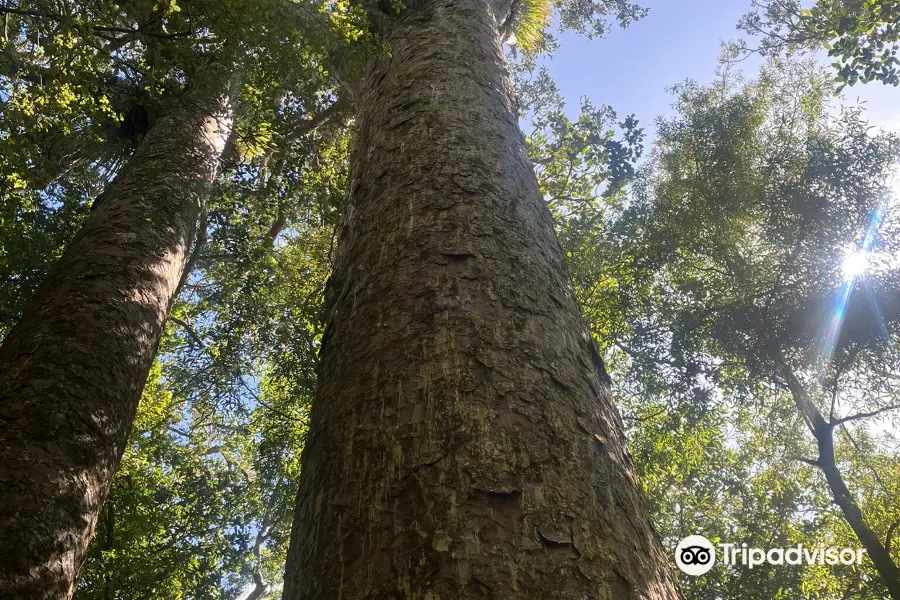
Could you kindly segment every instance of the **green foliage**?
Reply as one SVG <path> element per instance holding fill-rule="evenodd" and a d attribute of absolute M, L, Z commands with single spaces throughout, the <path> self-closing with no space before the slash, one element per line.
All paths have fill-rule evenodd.
<path fill-rule="evenodd" d="M 877 81 L 895 86 L 900 85 L 900 3 L 896 0 L 818 0 L 810 9 L 801 9 L 799 0 L 782 1 L 752 0 L 753 11 L 742 19 L 739 27 L 752 35 L 763 35 L 759 49 L 766 54 L 773 54 L 785 50 L 791 51 L 800 48 L 828 50 L 828 55 L 837 59 L 833 64 L 840 86 Z"/>
<path fill-rule="evenodd" d="M 185 405 L 164 388 L 161 381 L 161 369 L 156 366 L 142 401 L 133 432 L 109 499 L 103 508 L 96 538 L 81 575 L 77 598 L 109 598 L 109 590 L 120 598 L 157 597 L 174 598 L 234 598 L 241 587 L 240 573 L 255 568 L 247 540 L 252 539 L 253 520 L 262 520 L 263 500 L 258 484 L 246 475 L 246 467 L 234 459 L 241 449 L 233 437 L 227 444 L 212 446 L 199 435 L 189 437 L 181 428 L 192 427 Z"/>
<path fill-rule="evenodd" d="M 609 324 L 609 313 L 620 310 L 619 326 L 593 328 L 609 354 L 631 432 L 632 448 L 660 530 L 671 547 L 684 535 L 701 532 L 711 538 L 769 548 L 820 542 L 839 547 L 861 546 L 831 498 L 821 474 L 800 459 L 814 459 L 818 453 L 786 387 L 782 362 L 804 379 L 821 411 L 838 417 L 898 404 L 891 382 L 896 376 L 896 352 L 900 321 L 896 306 L 898 240 L 894 234 L 900 216 L 886 186 L 900 151 L 897 136 L 870 131 L 857 108 L 834 112 L 827 107 L 828 79 L 809 64 L 770 62 L 757 79 L 746 84 L 726 69 L 710 87 L 690 82 L 674 88 L 676 117 L 658 122 L 654 159 L 639 171 L 626 206 L 609 230 L 614 239 L 591 245 L 592 250 L 615 254 L 601 263 L 618 265 L 592 278 L 598 286 L 611 271 L 622 290 L 598 305 L 586 285 L 576 289 L 591 319 Z M 862 598 L 881 598 L 884 593 L 870 562 L 861 567 L 736 570 L 719 565 L 704 578 L 683 580 L 690 598 L 842 598 L 849 589 Z M 891 486 L 879 484 L 899 463 L 890 434 L 856 420 L 837 433 L 839 465 L 869 524 L 882 539 L 900 513 Z M 844 254 L 861 243 L 877 206 L 887 213 L 870 270 L 862 282 L 844 284 L 841 269 Z M 825 334 L 839 309 L 834 300 L 844 285 L 853 287 L 839 335 L 829 341 Z M 576 259 L 574 273 L 591 273 Z M 871 301 L 882 309 L 876 318 Z"/>
<path fill-rule="evenodd" d="M 821 40 L 829 55 L 839 60 L 833 64 L 838 71 L 838 78 L 852 86 L 856 81 L 869 82 L 875 80 L 895 86 L 900 85 L 900 60 L 897 55 L 900 38 L 900 2 L 893 0 L 866 0 L 862 2 L 840 4 L 821 1 L 810 11 L 801 13 L 798 25 L 809 37 Z"/>
<path fill-rule="evenodd" d="M 551 9 L 551 3 L 546 0 L 520 0 L 514 3 L 512 12 L 508 21 L 508 28 L 512 35 L 511 40 L 515 40 L 516 44 L 527 52 L 536 50 L 539 46 L 543 33 L 549 22 Z"/>
<path fill-rule="evenodd" d="M 513 0 L 511 13 L 505 25 L 507 42 L 522 49 L 526 55 L 552 51 L 555 45 L 553 37 L 546 31 L 551 22 L 552 15 L 555 11 L 559 18 L 558 22 L 561 30 L 571 30 L 591 38 L 603 36 L 608 29 L 610 18 L 624 28 L 647 15 L 648 11 L 627 0 L 603 0 L 599 2 L 590 0 Z"/>
<path fill-rule="evenodd" d="M 217 60 L 242 75 L 235 136 L 225 154 L 187 277 L 177 300 L 121 466 L 81 576 L 76 598 L 235 598 L 251 589 L 275 599 L 284 563 L 321 332 L 319 317 L 338 213 L 347 184 L 349 80 L 375 47 L 365 12 L 356 2 L 243 1 L 237 6 L 204 0 L 107 3 L 21 1 L 7 9 L 0 68 L 0 277 L 15 284 L 0 287 L 0 336 L 12 326 L 106 181 L 113 177 L 152 121 L 204 65 Z M 657 525 L 667 544 L 690 533 L 766 547 L 799 543 L 859 546 L 816 469 L 802 460 L 816 454 L 777 365 L 783 360 L 808 384 L 821 411 L 845 415 L 883 408 L 897 402 L 900 222 L 896 204 L 886 203 L 880 244 L 867 277 L 853 284 L 840 334 L 825 348 L 821 336 L 843 283 L 841 264 L 847 249 L 859 245 L 900 151 L 896 135 L 870 131 L 859 109 L 837 110 L 829 104 L 830 79 L 811 65 L 773 61 L 750 83 L 724 67 L 713 86 L 689 82 L 675 87 L 675 116 L 659 122 L 652 152 L 642 165 L 644 133 L 636 120 L 584 99 L 573 115 L 535 55 L 556 47 L 545 28 L 554 9 L 561 29 L 602 36 L 611 18 L 626 26 L 647 12 L 624 0 L 522 0 L 508 23 L 519 44 L 512 63 L 527 147 L 565 252 L 573 284 L 591 331 L 607 355 L 631 437 L 631 449 Z M 882 598 L 871 564 L 856 567 L 740 570 L 718 566 L 704 578 L 683 580 L 687 598 Z M 891 3 L 869 1 L 848 7 L 823 0 L 808 14 L 777 12 L 746 23 L 761 29 L 783 17 L 806 36 L 795 43 L 831 41 L 846 79 L 891 79 L 867 49 L 897 42 Z M 861 419 L 836 431 L 838 463 L 870 526 L 884 539 L 900 516 L 900 462 L 892 433 Z M 870 298 L 880 306 L 882 321 L 873 320 Z M 900 531 L 891 546 L 900 553 Z"/>
<path fill-rule="evenodd" d="M 561 28 L 565 30 L 572 30 L 585 35 L 590 38 L 603 36 L 608 29 L 610 16 L 624 28 L 647 15 L 649 11 L 627 0 L 603 0 L 599 1 L 585 0 L 555 0 L 555 4 L 559 11 Z"/>
<path fill-rule="evenodd" d="M 76 181 L 68 187 L 58 186 L 48 192 L 31 191 L 20 193 L 9 193 L 0 204 L 0 280 L 9 283 L 0 286 L 0 339 L 16 323 L 49 269 L 62 252 L 66 243 L 70 240 L 87 211 L 84 200 L 91 190 L 86 191 Z"/>

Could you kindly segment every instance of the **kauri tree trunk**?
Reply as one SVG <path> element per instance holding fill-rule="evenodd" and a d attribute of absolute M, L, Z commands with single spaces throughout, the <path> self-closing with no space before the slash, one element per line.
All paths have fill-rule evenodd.
<path fill-rule="evenodd" d="M 186 263 L 204 196 L 215 176 L 219 157 L 231 127 L 228 93 L 202 93 L 199 89 L 176 103 L 150 130 L 128 165 L 95 203 L 95 207 L 22 317 L 0 346 L 0 599 L 70 598 L 100 510 L 116 471 L 174 294 Z"/>
<path fill-rule="evenodd" d="M 504 68 L 500 31 L 510 3 L 498 0 L 419 0 L 385 22 L 382 32 L 392 54 L 369 65 L 357 101 L 350 196 L 340 233 L 335 268 L 326 293 L 326 332 L 322 343 L 318 390 L 305 452 L 284 588 L 284 600 L 617 599 L 677 599 L 674 580 L 648 517 L 604 370 L 572 293 L 550 213 L 541 198 L 518 125 L 511 82 Z"/>

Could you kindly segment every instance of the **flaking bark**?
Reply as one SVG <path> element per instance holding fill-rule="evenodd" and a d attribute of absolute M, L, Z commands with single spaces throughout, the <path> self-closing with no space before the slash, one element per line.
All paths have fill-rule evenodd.
<path fill-rule="evenodd" d="M 103 502 L 119 462 L 177 285 L 184 269 L 204 197 L 215 176 L 220 153 L 231 128 L 230 101 L 217 82 L 218 93 L 197 91 L 177 101 L 149 132 L 127 166 L 103 194 L 24 315 L 0 346 L 0 599 L 69 599 Z"/>
<path fill-rule="evenodd" d="M 591 599 L 671 599 L 679 597 L 666 559 L 651 526 L 607 380 L 571 289 L 550 214 L 538 190 L 518 126 L 511 83 L 504 66 L 499 32 L 509 2 L 482 0 L 422 0 L 381 26 L 392 55 L 372 62 L 359 89 L 348 208 L 342 222 L 334 271 L 326 293 L 326 328 L 320 356 L 319 383 L 303 464 L 285 580 L 284 600 Z"/>

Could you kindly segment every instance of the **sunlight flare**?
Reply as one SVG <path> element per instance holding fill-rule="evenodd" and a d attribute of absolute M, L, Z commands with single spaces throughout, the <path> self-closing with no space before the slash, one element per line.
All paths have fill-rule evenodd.
<path fill-rule="evenodd" d="M 863 250 L 857 250 L 847 255 L 844 259 L 842 265 L 842 270 L 844 281 L 851 281 L 862 277 L 868 269 L 870 264 L 869 257 L 870 252 Z"/>

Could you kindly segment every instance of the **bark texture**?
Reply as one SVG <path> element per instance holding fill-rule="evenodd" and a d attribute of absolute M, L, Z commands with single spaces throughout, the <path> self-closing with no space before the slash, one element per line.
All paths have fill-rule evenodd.
<path fill-rule="evenodd" d="M 218 160 L 231 126 L 230 100 L 221 92 L 187 94 L 153 126 L 125 169 L 97 200 L 94 209 L 19 322 L 0 345 L 0 599 L 69 599 L 96 521 L 122 453 L 170 305 L 189 252 L 203 198 L 215 176 Z"/>
<path fill-rule="evenodd" d="M 285 580 L 284 600 L 617 599 L 671 599 L 679 597 L 664 554 L 652 529 L 603 367 L 572 293 L 551 216 L 539 193 L 518 126 L 511 82 L 505 70 L 499 32 L 509 4 L 487 0 L 420 0 L 387 23 L 383 32 L 392 56 L 370 64 L 360 89 L 348 208 L 341 227 L 334 273 L 326 291 L 326 328 L 320 358 L 318 391 L 305 453 Z"/>

